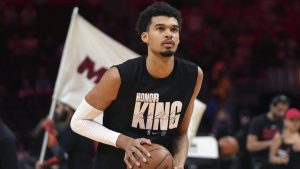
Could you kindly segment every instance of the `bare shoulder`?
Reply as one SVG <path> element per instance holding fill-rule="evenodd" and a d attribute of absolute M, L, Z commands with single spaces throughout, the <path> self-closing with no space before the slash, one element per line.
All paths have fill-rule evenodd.
<path fill-rule="evenodd" d="M 115 67 L 111 67 L 113 68 L 108 69 L 104 74 L 100 80 L 95 86 L 96 90 L 102 90 L 102 88 L 108 88 L 106 87 L 115 89 L 117 88 L 118 89 L 121 83 L 121 80 L 119 72 L 117 68 Z"/>
<path fill-rule="evenodd" d="M 116 67 L 112 67 L 106 71 L 100 80 L 89 92 L 86 96 L 85 99 L 89 104 L 96 108 L 100 110 L 104 110 L 109 106 L 112 101 L 116 99 L 121 83 L 121 78 L 118 70 Z"/>
<path fill-rule="evenodd" d="M 202 85 L 203 77 L 203 73 L 202 69 L 198 66 L 198 74 L 196 83 L 194 93 L 194 97 L 198 97 L 197 96 L 200 91 Z"/>
<path fill-rule="evenodd" d="M 111 67 L 113 68 L 108 69 L 104 74 L 102 78 L 97 84 L 97 85 L 101 83 L 101 81 L 108 80 L 108 82 L 121 82 L 121 80 L 119 72 L 117 68 L 115 67 Z"/>
<path fill-rule="evenodd" d="M 204 75 L 202 70 L 198 65 L 198 80 L 197 80 L 198 82 L 201 78 L 201 82 L 202 80 Z"/>

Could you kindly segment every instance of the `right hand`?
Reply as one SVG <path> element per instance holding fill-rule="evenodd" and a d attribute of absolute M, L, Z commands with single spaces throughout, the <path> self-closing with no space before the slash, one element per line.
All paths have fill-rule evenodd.
<path fill-rule="evenodd" d="M 124 160 L 126 164 L 129 168 L 132 168 L 134 164 L 138 166 L 140 166 L 140 160 L 138 159 L 142 159 L 142 161 L 146 163 L 147 161 L 145 157 L 145 155 L 149 157 L 151 157 L 150 153 L 148 151 L 144 146 L 143 148 L 143 144 L 146 144 L 151 145 L 151 141 L 148 139 L 142 138 L 138 138 L 140 139 L 132 139 L 128 141 L 124 149 L 125 151 L 125 155 Z"/>
<path fill-rule="evenodd" d="M 35 167 L 35 169 L 48 169 L 48 167 L 44 164 L 43 164 L 38 161 L 37 160 Z"/>
<path fill-rule="evenodd" d="M 48 132 L 51 133 L 55 133 L 54 121 L 50 119 L 45 119 L 42 123 L 43 128 Z"/>
<path fill-rule="evenodd" d="M 282 159 L 281 163 L 287 165 L 289 161 L 289 156 L 288 155 L 284 157 L 282 157 Z"/>

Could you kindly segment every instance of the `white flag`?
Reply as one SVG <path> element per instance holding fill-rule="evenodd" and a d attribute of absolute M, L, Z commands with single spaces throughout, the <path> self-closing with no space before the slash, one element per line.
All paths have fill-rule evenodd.
<path fill-rule="evenodd" d="M 111 38 L 92 25 L 86 20 L 78 14 L 78 9 L 74 9 L 65 45 L 57 79 L 54 90 L 53 99 L 57 99 L 76 109 L 79 105 L 81 101 L 87 93 L 101 77 L 105 71 L 107 69 L 114 65 L 119 64 L 131 58 L 139 57 L 139 55 Z"/>

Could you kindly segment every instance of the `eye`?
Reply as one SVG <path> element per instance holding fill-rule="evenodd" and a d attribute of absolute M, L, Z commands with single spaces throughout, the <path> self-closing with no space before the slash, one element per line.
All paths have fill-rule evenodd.
<path fill-rule="evenodd" d="M 157 27 L 157 30 L 160 31 L 164 31 L 164 28 L 162 27 Z"/>
<path fill-rule="evenodd" d="M 179 30 L 178 28 L 171 28 L 171 32 L 177 33 Z"/>

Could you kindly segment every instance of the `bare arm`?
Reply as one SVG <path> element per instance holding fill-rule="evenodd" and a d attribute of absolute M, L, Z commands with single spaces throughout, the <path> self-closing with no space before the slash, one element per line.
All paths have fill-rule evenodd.
<path fill-rule="evenodd" d="M 72 118 L 71 123 L 71 127 L 73 131 L 79 134 L 99 142 L 115 146 L 115 142 L 114 140 L 118 137 L 119 133 L 113 131 L 109 131 L 107 128 L 92 120 L 95 118 L 105 110 L 111 103 L 116 97 L 121 83 L 120 77 L 117 68 L 111 68 L 105 73 L 99 82 L 92 89 L 86 96 L 85 98 L 78 107 L 75 112 Z"/>
<path fill-rule="evenodd" d="M 194 102 L 200 90 L 203 78 L 203 74 L 202 70 L 198 67 L 198 75 L 196 85 L 191 99 L 184 116 L 181 124 L 179 127 L 179 134 L 174 143 L 175 155 L 174 153 L 175 166 L 179 169 L 183 169 L 187 155 L 188 151 L 189 142 L 187 134 L 188 129 L 194 106 Z"/>
<path fill-rule="evenodd" d="M 270 163 L 275 164 L 287 164 L 289 160 L 288 154 L 285 154 L 287 155 L 283 157 L 277 156 L 277 153 L 279 149 L 281 142 L 281 138 L 279 137 L 281 137 L 279 133 L 277 133 L 274 137 L 273 139 L 270 147 L 269 158 Z"/>
<path fill-rule="evenodd" d="M 257 136 L 253 134 L 249 134 L 247 137 L 247 150 L 251 152 L 254 152 L 263 150 L 268 148 L 271 144 L 271 140 L 265 141 L 258 141 Z"/>
<path fill-rule="evenodd" d="M 99 110 L 104 110 L 110 105 L 112 101 L 116 99 L 121 83 L 121 79 L 117 68 L 113 67 L 106 72 L 105 73 L 99 82 L 94 87 L 86 96 L 85 99 L 90 105 Z"/>

